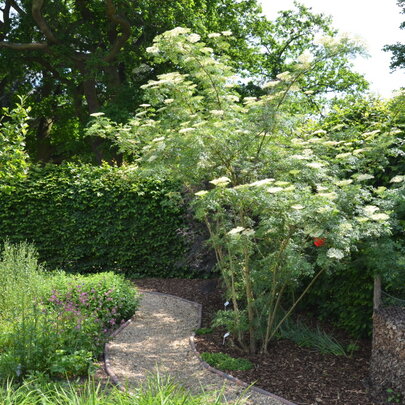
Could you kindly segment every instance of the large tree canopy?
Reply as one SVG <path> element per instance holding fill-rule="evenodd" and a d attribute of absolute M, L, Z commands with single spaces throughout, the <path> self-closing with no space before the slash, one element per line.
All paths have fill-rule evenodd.
<path fill-rule="evenodd" d="M 400 68 L 405 68 L 405 44 L 398 42 L 397 43 L 389 45 L 384 46 L 384 51 L 388 51 L 392 52 L 391 64 L 390 65 L 391 69 L 394 70 Z M 401 9 L 401 13 L 405 15 L 405 0 L 398 0 L 397 3 Z M 405 29 L 405 21 L 403 21 L 400 26 L 401 29 Z"/>
<path fill-rule="evenodd" d="M 142 0 L 135 2 L 124 0 L 70 0 L 64 1 L 42 0 L 6 0 L 0 2 L 0 105 L 13 105 L 15 94 L 28 94 L 33 116 L 28 141 L 31 153 L 35 159 L 44 161 L 71 158 L 79 154 L 97 160 L 109 158 L 110 146 L 100 139 L 93 138 L 90 146 L 82 135 L 82 129 L 87 123 L 91 113 L 103 111 L 116 121 L 124 121 L 132 114 L 142 95 L 140 87 L 143 83 L 168 69 L 165 65 L 151 69 L 145 50 L 157 34 L 180 25 L 189 27 L 200 35 L 210 44 L 209 32 L 229 31 L 233 33 L 230 47 L 225 51 L 240 74 L 251 78 L 260 76 L 272 80 L 282 72 L 291 69 L 296 58 L 306 50 L 317 55 L 325 49 L 316 44 L 316 40 L 336 37 L 329 18 L 312 13 L 310 9 L 296 3 L 296 9 L 280 13 L 276 21 L 268 21 L 262 14 L 256 0 L 187 0 L 165 1 Z M 335 54 L 326 52 L 323 60 L 311 74 L 301 78 L 300 85 L 308 91 L 308 98 L 315 104 L 316 96 L 332 91 L 345 92 L 362 91 L 366 86 L 364 79 L 350 70 L 349 58 L 362 50 L 352 42 L 347 40 L 346 48 Z"/>

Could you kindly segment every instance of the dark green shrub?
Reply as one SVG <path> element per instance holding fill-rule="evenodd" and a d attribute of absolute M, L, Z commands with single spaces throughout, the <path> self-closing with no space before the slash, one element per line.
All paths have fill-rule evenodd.
<path fill-rule="evenodd" d="M 403 273 L 400 268 L 403 264 L 403 247 L 398 243 L 388 238 L 382 238 L 378 240 L 370 241 L 358 245 L 358 252 L 352 254 L 351 260 L 346 262 L 332 274 L 324 274 L 317 281 L 314 287 L 304 299 L 300 309 L 310 311 L 320 319 L 329 321 L 348 332 L 355 338 L 371 337 L 372 327 L 373 297 L 374 274 L 381 274 L 383 278 L 383 288 L 387 291 L 397 292 L 403 283 Z"/>
<path fill-rule="evenodd" d="M 249 370 L 254 366 L 249 360 L 241 358 L 234 358 L 224 353 L 218 352 L 220 353 L 212 353 L 204 352 L 201 354 L 201 358 L 210 365 L 215 368 L 225 371 L 240 370 L 244 371 Z"/>
<path fill-rule="evenodd" d="M 134 170 L 106 166 L 100 167 L 67 164 L 59 166 L 49 165 L 43 168 L 33 166 L 25 179 L 15 184 L 15 190 L 11 195 L 0 190 L 0 240 L 8 238 L 10 242 L 28 241 L 33 243 L 38 250 L 41 262 L 45 262 L 49 268 L 60 267 L 67 271 L 94 272 L 104 270 L 112 270 L 138 276 L 172 276 L 184 274 L 184 270 L 180 264 L 185 248 L 184 239 L 179 236 L 179 230 L 184 226 L 182 222 L 182 210 L 177 185 L 165 180 L 153 178 L 140 178 Z"/>

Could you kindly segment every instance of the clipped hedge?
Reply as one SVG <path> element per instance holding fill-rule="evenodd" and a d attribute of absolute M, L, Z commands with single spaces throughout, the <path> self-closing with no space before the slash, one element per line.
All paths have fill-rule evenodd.
<path fill-rule="evenodd" d="M 32 168 L 25 179 L 17 183 L 12 193 L 0 189 L 0 240 L 7 239 L 11 242 L 29 241 L 35 245 L 39 253 L 41 261 L 45 261 L 49 268 L 62 268 L 67 271 L 93 272 L 104 270 L 113 270 L 135 276 L 157 276 L 166 277 L 183 275 L 186 270 L 182 268 L 180 262 L 185 249 L 185 242 L 179 235 L 178 230 L 185 226 L 182 221 L 183 208 L 181 202 L 178 185 L 162 179 L 140 177 L 135 170 L 107 166 L 97 167 L 86 165 L 65 164 L 60 166 L 50 165 Z"/>

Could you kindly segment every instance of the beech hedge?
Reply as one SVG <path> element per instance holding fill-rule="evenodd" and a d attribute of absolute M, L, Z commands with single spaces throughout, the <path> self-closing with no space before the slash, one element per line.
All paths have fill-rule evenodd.
<path fill-rule="evenodd" d="M 11 243 L 25 241 L 33 243 L 39 252 L 41 262 L 45 261 L 48 268 L 61 268 L 66 271 L 91 272 L 112 270 L 134 276 L 151 276 L 170 277 L 187 275 L 187 269 L 181 264 L 186 245 L 180 231 L 184 226 L 183 219 L 183 208 L 178 184 L 163 179 L 142 177 L 133 169 L 107 166 L 97 167 L 89 165 L 64 164 L 59 166 L 32 167 L 25 179 L 13 184 L 13 192 L 7 188 L 0 189 L 0 240 L 7 240 Z"/>

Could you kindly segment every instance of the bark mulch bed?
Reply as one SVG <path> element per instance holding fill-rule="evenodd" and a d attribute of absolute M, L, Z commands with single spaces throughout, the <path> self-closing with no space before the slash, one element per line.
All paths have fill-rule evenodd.
<path fill-rule="evenodd" d="M 223 346 L 223 332 L 215 332 L 207 335 L 196 336 L 196 347 L 199 352 L 223 352 L 235 357 L 245 357 L 252 361 L 255 365 L 254 369 L 247 371 L 231 371 L 230 374 L 248 383 L 254 383 L 259 387 L 285 398 L 299 405 L 375 405 L 368 396 L 365 384 L 368 379 L 371 342 L 367 341 L 357 342 L 360 349 L 350 358 L 342 356 L 325 355 L 311 349 L 300 347 L 286 339 L 273 342 L 267 356 L 246 355 L 227 345 Z M 156 291 L 174 295 L 201 303 L 203 307 L 203 326 L 208 327 L 213 316 L 217 310 L 223 308 L 223 301 L 222 292 L 215 280 L 177 279 L 157 279 L 149 278 L 133 280 L 138 287 L 147 291 Z M 342 334 L 338 339 L 342 341 Z"/>

